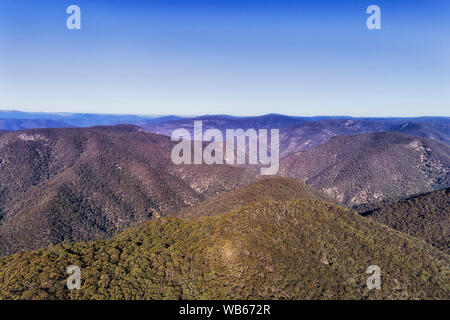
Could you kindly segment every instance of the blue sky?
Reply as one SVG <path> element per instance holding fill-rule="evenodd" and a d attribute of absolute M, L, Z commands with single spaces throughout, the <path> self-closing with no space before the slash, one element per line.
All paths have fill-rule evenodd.
<path fill-rule="evenodd" d="M 443 0 L 425 1 L 359 1 L 298 1 L 275 0 L 244 1 L 130 1 L 0 0 L 0 108 L 29 111 L 157 114 L 220 114 L 249 115 L 280 113 L 296 115 L 411 116 L 434 115 L 450 116 L 450 1 Z M 367 30 L 366 25 L 366 9 L 371 3 L 380 6 L 382 30 Z M 66 29 L 66 8 L 72 4 L 80 5 L 82 30 Z"/>

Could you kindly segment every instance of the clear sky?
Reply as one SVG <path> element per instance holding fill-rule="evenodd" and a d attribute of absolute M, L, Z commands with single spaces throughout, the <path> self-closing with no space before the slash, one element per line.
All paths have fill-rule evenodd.
<path fill-rule="evenodd" d="M 450 0 L 407 1 L 403 0 L 293 1 L 281 0 L 165 1 L 27 0 L 0 0 L 0 108 L 27 111 L 157 114 L 219 114 L 252 115 L 271 113 L 295 115 L 410 116 L 435 115 L 450 116 Z M 71 3 L 81 7 L 81 30 L 67 30 L 66 25 L 66 9 Z M 368 30 L 366 26 L 366 9 L 371 3 L 381 7 L 381 30 Z"/>

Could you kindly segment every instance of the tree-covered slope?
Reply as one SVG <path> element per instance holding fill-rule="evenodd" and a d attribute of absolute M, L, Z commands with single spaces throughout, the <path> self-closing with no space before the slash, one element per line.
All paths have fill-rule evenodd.
<path fill-rule="evenodd" d="M 111 239 L 87 243 L 68 243 L 45 249 L 0 258 L 0 297 L 4 299 L 418 299 L 448 299 L 450 295 L 450 257 L 422 241 L 396 231 L 341 207 L 319 200 L 297 200 L 293 201 L 261 201 L 227 213 L 195 219 L 161 218 L 152 220 L 139 227 L 125 231 Z M 69 265 L 78 265 L 81 269 L 82 289 L 70 292 L 66 287 L 66 270 Z M 375 264 L 381 268 L 381 290 L 368 290 L 366 268 Z"/>
<path fill-rule="evenodd" d="M 407 198 L 397 202 L 393 202 L 386 204 L 382 204 L 379 208 L 362 213 L 362 215 L 367 216 L 390 227 L 424 240 L 445 252 L 450 254 L 450 188 L 440 190 Z"/>

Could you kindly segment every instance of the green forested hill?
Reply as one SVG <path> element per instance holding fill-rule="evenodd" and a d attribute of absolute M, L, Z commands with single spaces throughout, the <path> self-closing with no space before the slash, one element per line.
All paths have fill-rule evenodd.
<path fill-rule="evenodd" d="M 142 226 L 128 230 L 109 240 L 84 243 L 67 243 L 48 248 L 0 258 L 0 298 L 9 299 L 260 299 L 450 299 L 450 257 L 422 241 L 396 231 L 341 207 L 318 200 L 297 200 L 293 201 L 260 201 L 227 213 L 194 219 L 162 218 L 146 222 Z M 82 289 L 70 293 L 65 286 L 67 265 L 81 266 Z M 366 268 L 374 264 L 381 268 L 382 289 L 369 291 L 366 287 Z"/>

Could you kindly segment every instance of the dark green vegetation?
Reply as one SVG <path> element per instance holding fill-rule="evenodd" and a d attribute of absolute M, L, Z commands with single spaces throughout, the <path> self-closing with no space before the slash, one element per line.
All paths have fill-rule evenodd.
<path fill-rule="evenodd" d="M 298 178 L 315 188 L 323 191 L 349 206 L 381 201 L 387 199 L 400 199 L 409 196 L 444 188 L 450 186 L 450 147 L 443 143 L 433 140 L 408 136 L 403 134 L 389 132 L 336 137 L 318 147 L 307 151 L 295 153 L 282 160 L 280 164 L 280 171 L 282 175 Z"/>
<path fill-rule="evenodd" d="M 440 190 L 425 194 L 411 197 L 397 202 L 386 204 L 374 210 L 364 212 L 363 215 L 371 218 L 390 227 L 424 240 L 448 254 L 450 253 L 450 188 Z"/>
<path fill-rule="evenodd" d="M 0 258 L 0 298 L 9 299 L 248 299 L 256 298 L 271 299 L 450 299 L 450 257 L 422 241 L 396 231 L 341 207 L 318 200 L 297 200 L 293 201 L 261 201 L 227 213 L 194 219 L 161 218 L 152 220 L 122 233 L 109 240 L 82 243 L 60 244 L 54 247 Z M 67 277 L 66 267 L 73 264 L 81 267 L 82 289 L 70 293 L 65 285 Z M 381 267 L 382 285 L 381 290 L 368 290 L 366 268 L 370 265 L 377 265 Z"/>
<path fill-rule="evenodd" d="M 256 174 L 245 169 L 223 165 L 211 166 L 205 165 L 175 166 L 169 157 L 173 144 L 168 137 L 149 133 L 137 126 L 123 125 L 124 126 L 62 129 L 39 129 L 4 133 L 0 134 L 0 255 L 38 248 L 65 241 L 84 241 L 112 236 L 115 232 L 155 216 L 164 216 L 239 186 L 248 184 L 256 179 Z"/>

